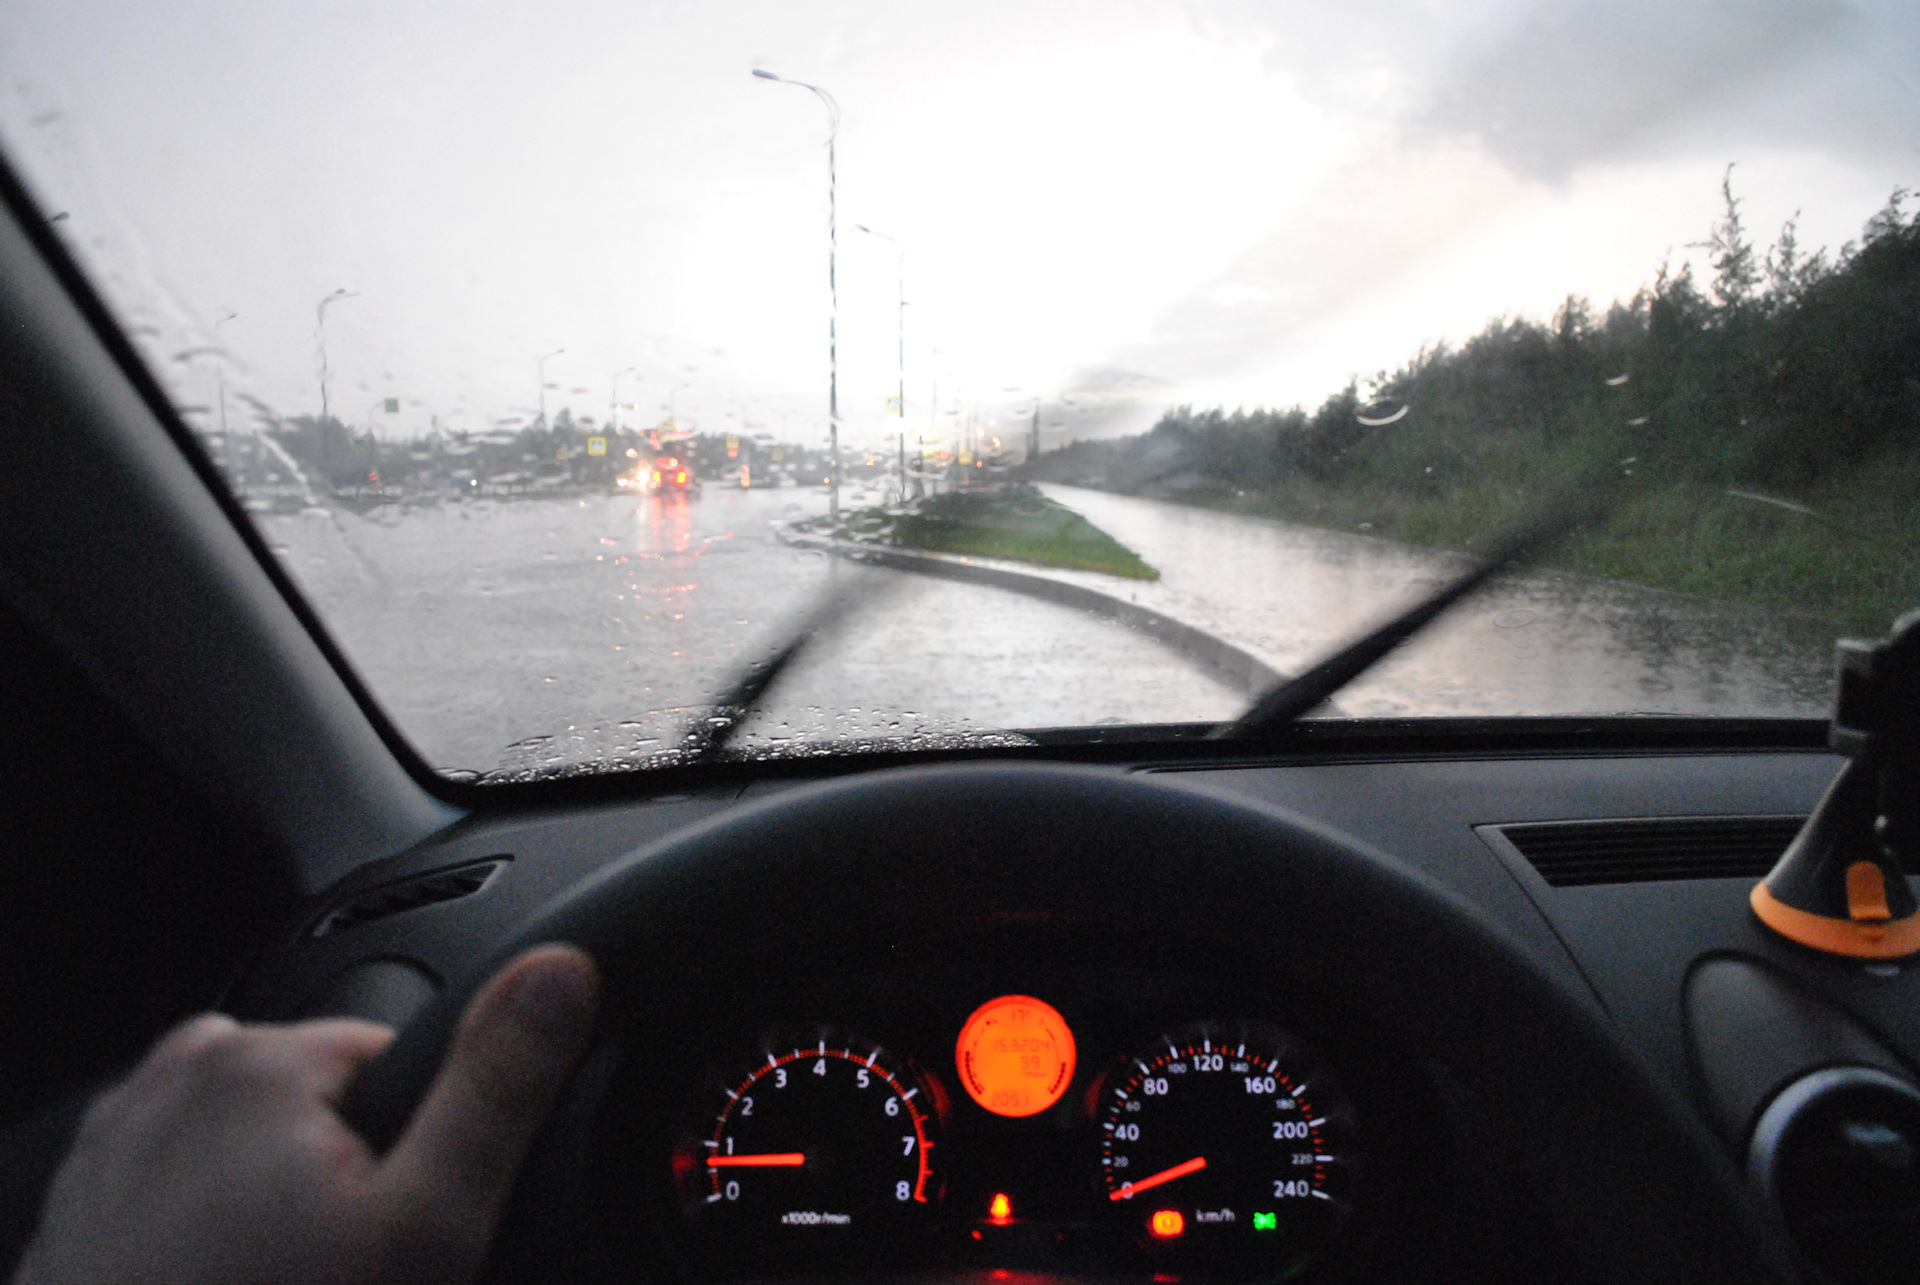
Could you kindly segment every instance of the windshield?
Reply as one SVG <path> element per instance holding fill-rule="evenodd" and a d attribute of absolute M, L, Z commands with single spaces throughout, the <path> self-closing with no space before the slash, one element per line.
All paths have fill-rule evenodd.
<path fill-rule="evenodd" d="M 1031 730 L 1218 721 L 1416 599 L 1589 478 L 1611 491 L 1598 519 L 1472 596 L 1314 716 L 1823 715 L 1837 633 L 1880 633 L 1919 598 L 1915 381 L 1920 379 L 1920 221 L 1902 202 L 1920 132 L 1920 17 L 1895 3 L 1250 3 L 960 3 L 164 6 L 19 0 L 0 34 L 0 142 L 272 549 L 424 761 L 462 779 L 502 780 L 678 762 L 705 752 L 714 703 L 813 621 L 806 647 L 741 717 L 725 752 L 751 755 L 1019 742 Z"/>

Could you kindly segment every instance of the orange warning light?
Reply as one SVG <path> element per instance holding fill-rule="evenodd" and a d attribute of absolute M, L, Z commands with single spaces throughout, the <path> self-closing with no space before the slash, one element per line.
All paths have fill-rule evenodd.
<path fill-rule="evenodd" d="M 1011 1117 L 1032 1116 L 1059 1102 L 1071 1081 L 1076 1057 L 1074 1038 L 1063 1017 L 1048 1004 L 1028 996 L 1012 995 L 993 999 L 976 1009 L 963 1026 L 956 1048 L 956 1062 L 961 1081 L 974 1101 L 992 1113 Z"/>
<path fill-rule="evenodd" d="M 1184 1233 L 1184 1217 L 1178 1210 L 1164 1209 L 1153 1213 L 1149 1221 L 1150 1230 L 1154 1236 L 1165 1239 L 1176 1238 Z"/>
<path fill-rule="evenodd" d="M 997 1225 L 1003 1225 L 1012 1222 L 1012 1207 L 1009 1197 L 1004 1193 L 996 1193 L 992 1198 L 989 1205 L 989 1221 Z"/>

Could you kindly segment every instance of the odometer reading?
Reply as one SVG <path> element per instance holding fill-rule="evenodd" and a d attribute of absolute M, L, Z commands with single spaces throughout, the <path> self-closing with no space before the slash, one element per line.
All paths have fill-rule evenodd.
<path fill-rule="evenodd" d="M 690 1161 L 698 1194 L 689 1213 L 712 1249 L 750 1257 L 763 1250 L 805 1253 L 807 1244 L 848 1246 L 852 1240 L 895 1236 L 921 1222 L 937 1190 L 933 1165 L 930 1110 L 923 1100 L 923 1086 L 878 1049 L 818 1040 L 813 1045 L 768 1052 L 752 1070 L 725 1090 L 725 1101 Z"/>
<path fill-rule="evenodd" d="M 1328 1068 L 1296 1041 L 1268 1028 L 1246 1028 L 1246 1035 L 1221 1036 L 1222 1027 L 1208 1025 L 1181 1032 L 1132 1058 L 1111 1077 L 1101 1104 L 1101 1167 L 1109 1204 L 1144 1244 L 1175 1254 L 1189 1246 L 1214 1261 L 1292 1261 L 1321 1252 L 1345 1222 L 1353 1167 L 1351 1109 Z"/>
<path fill-rule="evenodd" d="M 964 1024 L 956 1045 L 955 1060 L 962 1084 L 973 1101 L 994 1114 L 1016 1118 L 1034 1115 L 1055 1105 L 1067 1090 L 1076 1065 L 1075 1040 L 1064 1018 L 1051 1005 L 1029 996 L 1008 994 L 978 1006 Z"/>

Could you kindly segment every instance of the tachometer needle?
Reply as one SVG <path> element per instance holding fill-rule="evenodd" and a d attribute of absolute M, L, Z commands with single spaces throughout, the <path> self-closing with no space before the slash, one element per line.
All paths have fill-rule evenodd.
<path fill-rule="evenodd" d="M 729 1167 L 798 1167 L 805 1163 L 804 1153 L 761 1153 L 763 1154 L 717 1155 L 707 1157 L 707 1165 L 712 1168 Z"/>
<path fill-rule="evenodd" d="M 1204 1169 L 1207 1163 L 1204 1157 L 1197 1157 L 1142 1179 L 1122 1183 L 1119 1189 L 1110 1194 L 1110 1200 L 1116 1201 L 1129 1198 L 1138 1193 Z"/>

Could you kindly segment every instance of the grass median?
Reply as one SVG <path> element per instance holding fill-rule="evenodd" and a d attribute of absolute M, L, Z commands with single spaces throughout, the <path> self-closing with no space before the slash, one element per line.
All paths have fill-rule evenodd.
<path fill-rule="evenodd" d="M 903 510 L 868 508 L 845 513 L 836 529 L 825 517 L 805 525 L 807 531 L 891 547 L 1019 561 L 1037 565 L 1096 572 L 1134 580 L 1158 580 L 1160 572 L 1075 511 L 1054 502 L 1031 487 L 1012 487 L 980 492 L 959 492 L 933 497 Z"/>

